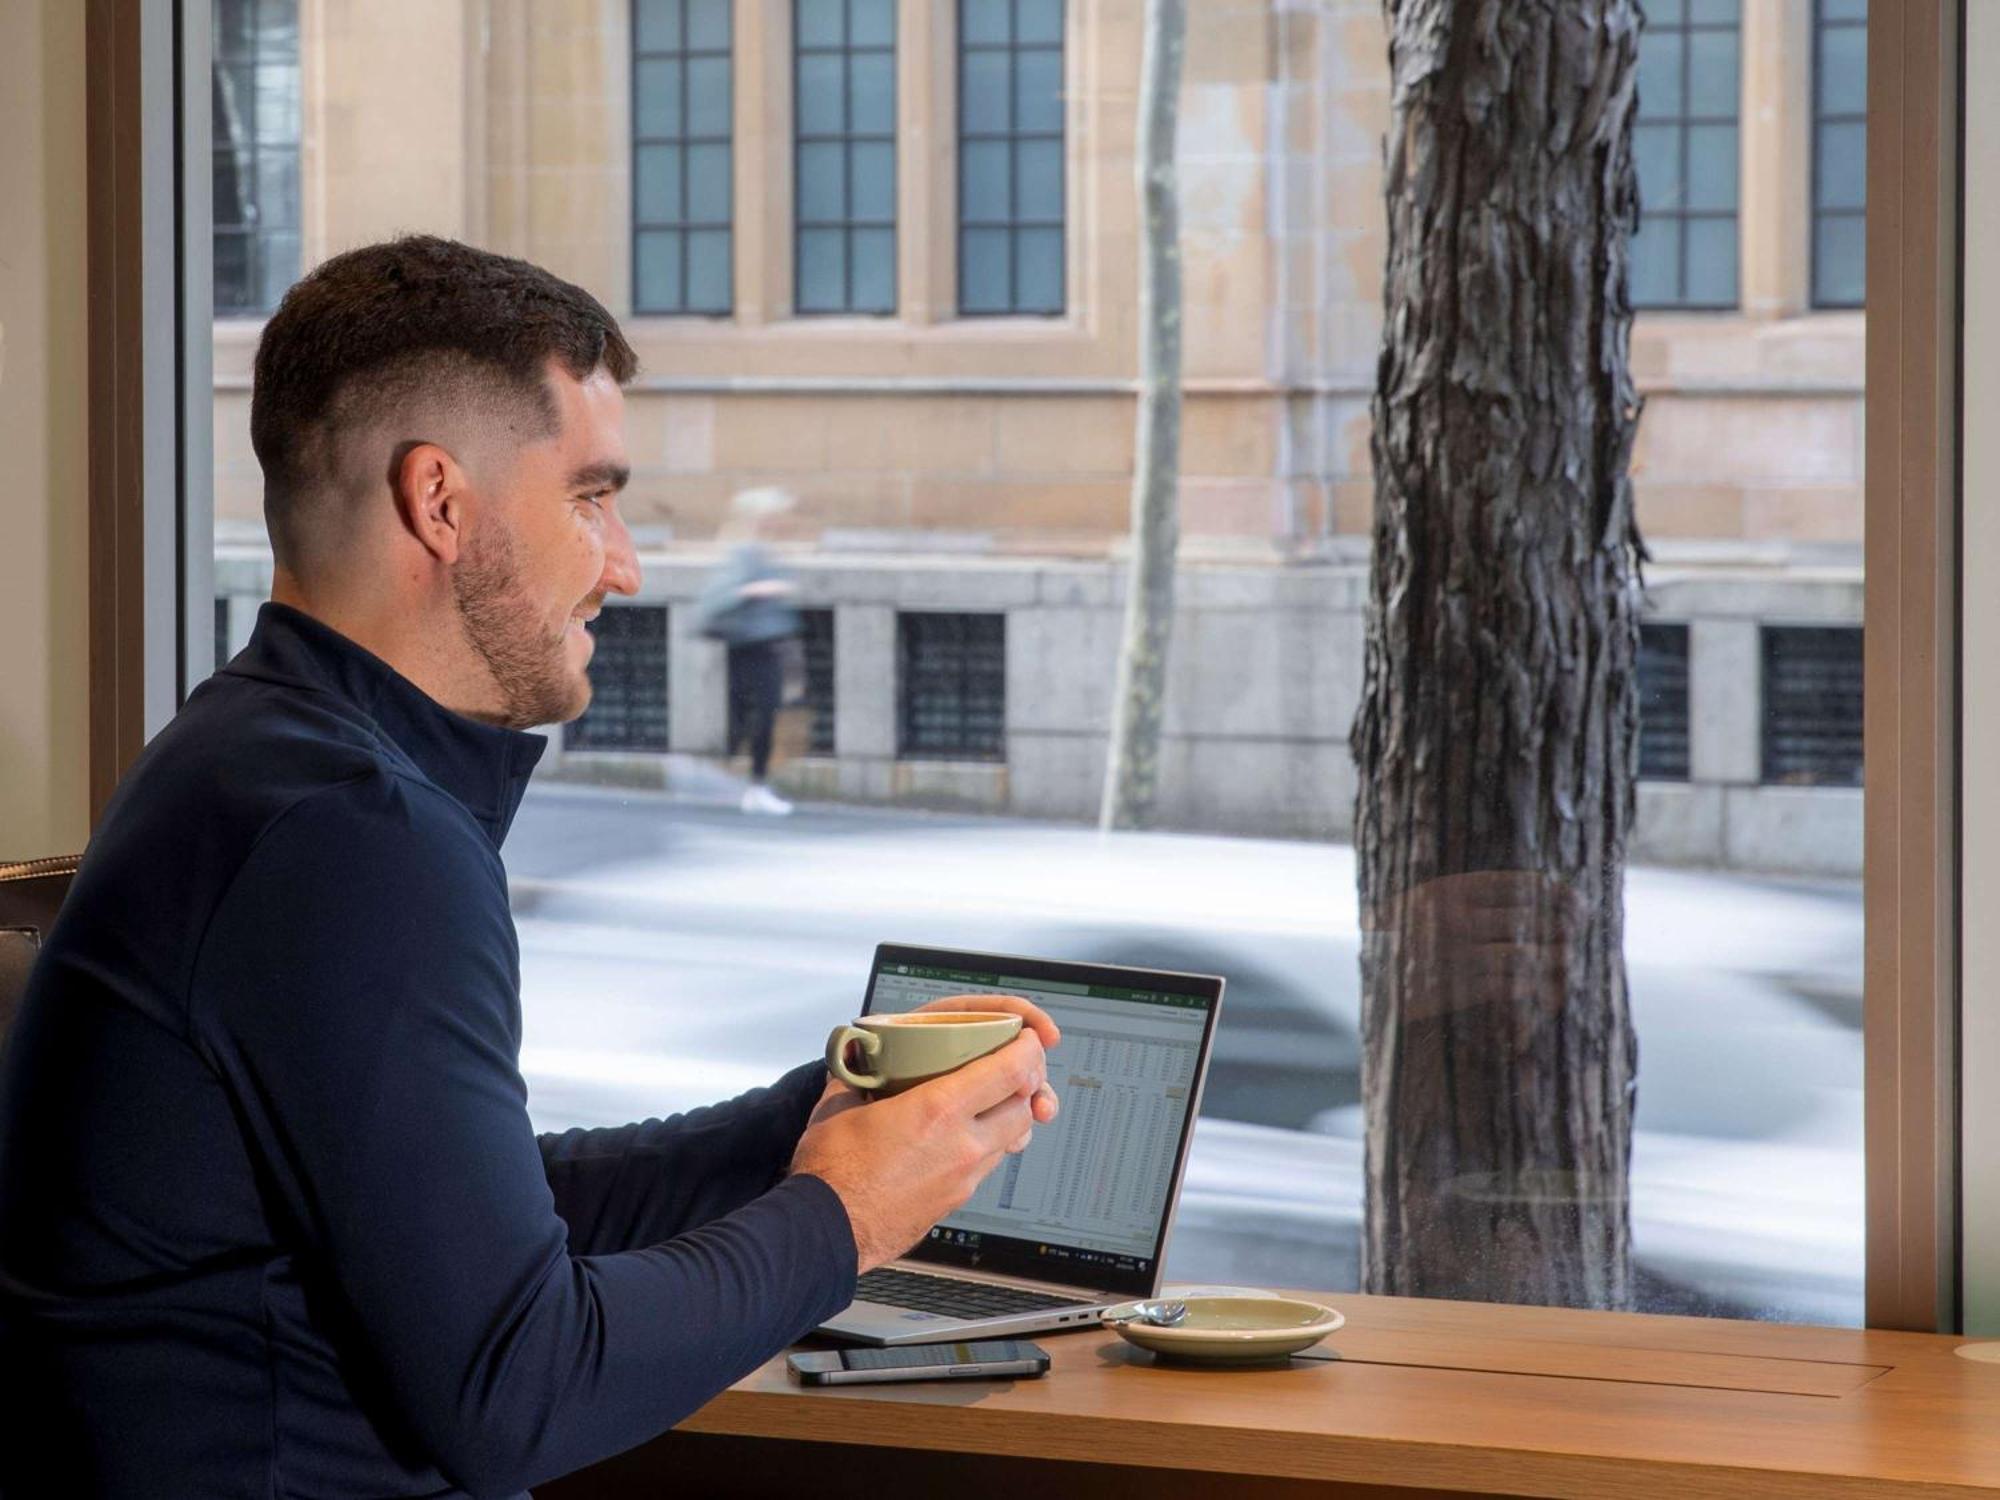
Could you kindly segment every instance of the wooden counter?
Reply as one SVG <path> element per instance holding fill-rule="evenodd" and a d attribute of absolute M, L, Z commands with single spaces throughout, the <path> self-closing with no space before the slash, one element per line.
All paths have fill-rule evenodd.
<path fill-rule="evenodd" d="M 606 1500 L 625 1495 L 949 1496 L 955 1500 L 1112 1494 L 1156 1497 L 1539 1495 L 1611 1500 L 1670 1495 L 1678 1500 L 1798 1500 L 2000 1493 L 2000 1365 L 1956 1357 L 1953 1337 L 1323 1294 L 1349 1323 L 1310 1354 L 1276 1367 L 1218 1370 L 1164 1365 L 1099 1330 L 1041 1336 L 1055 1363 L 1046 1379 L 801 1390 L 774 1359 L 654 1444 L 537 1493 L 541 1500 Z"/>

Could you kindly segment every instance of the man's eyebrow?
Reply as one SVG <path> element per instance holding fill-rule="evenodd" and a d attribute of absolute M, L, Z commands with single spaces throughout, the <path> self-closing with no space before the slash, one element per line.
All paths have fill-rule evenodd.
<path fill-rule="evenodd" d="M 567 479 L 567 488 L 579 490 L 622 490 L 629 482 L 630 468 L 625 465 L 607 461 L 584 464 L 572 471 Z"/>

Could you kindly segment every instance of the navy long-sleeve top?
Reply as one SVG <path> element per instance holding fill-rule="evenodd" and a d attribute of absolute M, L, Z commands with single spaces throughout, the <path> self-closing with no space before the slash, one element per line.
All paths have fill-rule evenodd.
<path fill-rule="evenodd" d="M 826 1075 L 816 1063 L 728 1104 L 618 1129 L 535 1136 L 519 1068 L 518 952 L 498 850 L 544 742 L 451 714 L 379 660 L 303 613 L 267 604 L 248 649 L 201 689 L 141 757 L 110 804 L 34 972 L 0 1075 L 0 1486 L 7 1496 L 506 1496 L 639 1443 L 671 1425 L 851 1299 L 857 1254 L 843 1204 L 820 1178 L 785 1171 Z"/>

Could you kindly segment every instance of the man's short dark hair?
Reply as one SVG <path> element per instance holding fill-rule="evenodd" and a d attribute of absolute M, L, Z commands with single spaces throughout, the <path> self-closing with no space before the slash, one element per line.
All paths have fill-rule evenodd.
<path fill-rule="evenodd" d="M 324 262 L 290 289 L 262 332 L 255 363 L 250 436 L 265 478 L 265 513 L 278 562 L 292 565 L 305 549 L 312 522 L 305 503 L 328 485 L 340 435 L 377 423 L 418 398 L 463 400 L 497 412 L 513 407 L 544 434 L 554 431 L 557 413 L 545 377 L 550 359 L 580 381 L 601 367 L 622 385 L 636 372 L 637 359 L 611 314 L 589 293 L 528 262 L 433 236 L 411 235 L 345 252 Z"/>

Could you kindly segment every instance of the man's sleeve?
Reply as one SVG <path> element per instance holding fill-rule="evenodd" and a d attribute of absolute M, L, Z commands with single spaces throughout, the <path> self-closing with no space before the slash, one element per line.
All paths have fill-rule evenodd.
<path fill-rule="evenodd" d="M 781 1179 L 828 1078 L 823 1061 L 793 1069 L 774 1085 L 671 1118 L 618 1127 L 543 1135 L 538 1142 L 557 1211 L 568 1225 L 570 1250 L 578 1254 L 607 1253 L 663 1240 L 727 1214 L 771 1189 Z"/>
<path fill-rule="evenodd" d="M 843 1204 L 821 1179 L 798 1174 L 703 1227 L 650 1247 L 599 1257 L 571 1255 L 528 1115 L 518 1065 L 518 962 L 499 860 L 474 827 L 434 789 L 381 776 L 318 793 L 290 810 L 262 837 L 211 923 L 192 984 L 191 1020 L 207 1054 L 236 1096 L 251 1150 L 293 1223 L 287 1228 L 344 1293 L 374 1369 L 444 1475 L 473 1494 L 510 1494 L 628 1448 L 670 1426 L 851 1299 L 857 1255 Z"/>

